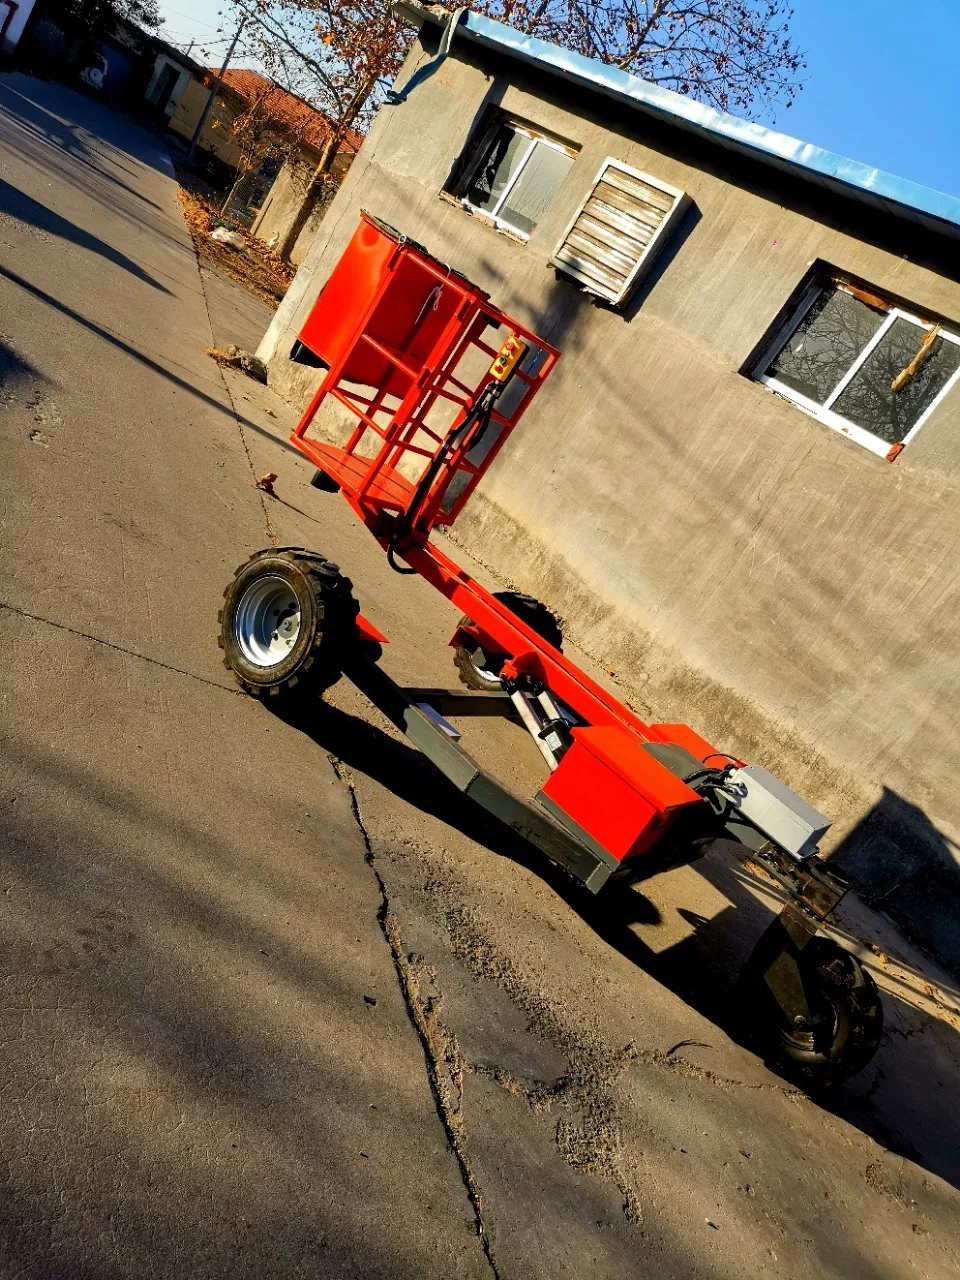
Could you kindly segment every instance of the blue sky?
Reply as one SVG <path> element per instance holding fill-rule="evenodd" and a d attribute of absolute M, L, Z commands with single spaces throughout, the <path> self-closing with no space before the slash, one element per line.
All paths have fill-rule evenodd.
<path fill-rule="evenodd" d="M 786 133 L 960 197 L 960 0 L 809 0 L 797 0 L 793 31 L 797 44 L 806 51 L 805 86 L 792 109 L 758 113 L 761 123 L 773 125 Z M 191 37 L 199 42 L 194 54 L 205 48 L 211 62 L 220 62 L 228 36 L 219 31 L 222 0 L 159 0 L 167 37 L 182 47 Z"/>

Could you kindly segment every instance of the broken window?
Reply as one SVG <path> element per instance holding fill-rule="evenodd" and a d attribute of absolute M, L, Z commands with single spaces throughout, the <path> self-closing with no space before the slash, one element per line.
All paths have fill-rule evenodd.
<path fill-rule="evenodd" d="M 936 403 L 956 381 L 960 367 L 960 337 L 932 321 L 924 320 L 871 293 L 837 280 L 825 285 L 814 284 L 802 298 L 785 337 L 782 330 L 760 362 L 755 377 L 825 423 L 873 451 L 892 460 L 926 420 Z"/>
<path fill-rule="evenodd" d="M 487 215 L 496 225 L 527 238 L 534 229 L 576 158 L 576 151 L 567 145 L 539 135 L 528 127 L 499 117 L 484 133 L 477 151 L 455 193 L 466 206 Z"/>

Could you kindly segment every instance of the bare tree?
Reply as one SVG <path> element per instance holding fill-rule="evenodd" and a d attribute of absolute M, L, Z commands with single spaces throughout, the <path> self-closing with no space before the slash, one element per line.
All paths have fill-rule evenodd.
<path fill-rule="evenodd" d="M 290 123 L 290 113 L 283 110 L 287 95 L 282 87 L 264 80 L 244 102 L 243 108 L 233 116 L 226 128 L 240 152 L 233 185 L 221 208 L 221 214 L 226 215 L 232 205 L 245 203 L 251 187 L 265 160 L 274 159 L 280 164 L 297 155 L 309 127 L 309 117 L 305 115 Z M 213 128 L 222 127 L 215 119 Z"/>
<path fill-rule="evenodd" d="M 790 106 L 798 87 L 804 60 L 789 36 L 790 0 L 467 0 L 471 8 L 519 30 L 576 51 L 712 105 L 753 115 L 760 104 Z M 240 12 L 248 14 L 247 41 L 269 73 L 324 112 L 332 126 L 300 209 L 279 249 L 287 257 L 317 205 L 325 201 L 337 179 L 332 165 L 354 130 L 363 131 L 399 68 L 413 35 L 386 0 L 233 0 Z"/>
<path fill-rule="evenodd" d="M 82 67 L 93 58 L 102 39 L 111 33 L 117 18 L 123 18 L 148 29 L 158 29 L 162 22 L 158 0 L 67 0 L 62 6 L 59 18 L 74 46 L 72 61 L 77 68 Z"/>
<path fill-rule="evenodd" d="M 470 7 L 519 30 L 560 45 L 725 110 L 736 109 L 752 115 L 759 104 L 791 105 L 805 63 L 789 36 L 789 23 L 794 13 L 789 0 L 472 0 Z"/>
<path fill-rule="evenodd" d="M 389 0 L 238 0 L 237 9 L 248 15 L 246 45 L 271 76 L 290 88 L 324 115 L 331 126 L 297 214 L 277 249 L 287 258 L 314 210 L 325 201 L 339 178 L 333 167 L 342 149 L 355 149 L 356 132 L 366 128 L 378 102 L 396 75 L 413 36 L 406 24 L 394 13 Z"/>

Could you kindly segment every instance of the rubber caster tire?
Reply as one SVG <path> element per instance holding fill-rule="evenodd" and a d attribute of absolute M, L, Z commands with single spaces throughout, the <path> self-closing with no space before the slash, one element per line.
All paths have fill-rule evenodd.
<path fill-rule="evenodd" d="M 495 691 L 501 688 L 499 672 L 506 658 L 505 654 L 487 652 L 478 644 L 456 646 L 454 652 L 454 662 L 461 682 L 470 688 L 482 691 Z M 494 592 L 495 598 L 502 602 L 520 619 L 556 650 L 562 651 L 562 632 L 556 616 L 544 605 L 531 596 L 512 591 Z M 458 625 L 470 625 L 472 620 L 463 615 Z"/>
<path fill-rule="evenodd" d="M 862 1070 L 875 1055 L 883 1031 L 883 1011 L 880 996 L 873 978 L 853 955 L 825 937 L 814 938 L 794 956 L 812 1016 L 812 1024 L 801 1027 L 788 1024 L 788 1019 L 762 978 L 774 957 L 760 948 L 748 965 L 739 985 L 740 1014 L 747 1038 L 773 1069 L 811 1094 L 831 1088 Z"/>
<path fill-rule="evenodd" d="M 218 641 L 224 655 L 224 665 L 233 672 L 242 689 L 255 696 L 288 703 L 292 698 L 320 694 L 340 679 L 344 659 L 358 643 L 356 620 L 359 608 L 349 579 L 340 574 L 338 567 L 317 554 L 297 547 L 259 551 L 240 567 L 224 592 L 224 604 L 218 615 L 220 630 Z"/>
<path fill-rule="evenodd" d="M 336 481 L 327 473 L 318 468 L 311 479 L 310 484 L 315 488 L 321 491 L 331 493 L 339 493 L 341 488 L 340 484 Z"/>

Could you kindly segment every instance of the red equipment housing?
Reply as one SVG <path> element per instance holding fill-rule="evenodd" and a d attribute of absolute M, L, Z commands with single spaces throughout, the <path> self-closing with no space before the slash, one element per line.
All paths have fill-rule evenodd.
<path fill-rule="evenodd" d="M 302 328 L 299 340 L 328 366 L 327 373 L 290 440 L 335 483 L 373 534 L 456 605 L 472 622 L 457 629 L 451 645 L 470 637 L 488 652 L 507 655 L 506 674 L 534 677 L 577 718 L 570 746 L 536 798 L 543 809 L 595 855 L 595 870 L 583 879 L 596 890 L 622 862 L 646 854 L 690 808 L 706 802 L 657 756 L 656 747 L 673 743 L 702 761 L 721 754 L 684 724 L 646 724 L 540 636 L 429 541 L 432 527 L 452 523 L 555 364 L 560 352 L 492 304 L 487 293 L 367 212 Z M 495 376 L 516 357 L 518 341 L 527 348 L 514 367 L 485 431 L 457 436 Z M 347 414 L 332 415 L 326 412 L 332 402 Z M 367 636 L 381 636 L 361 620 Z M 316 428 L 339 444 L 310 432 Z"/>

